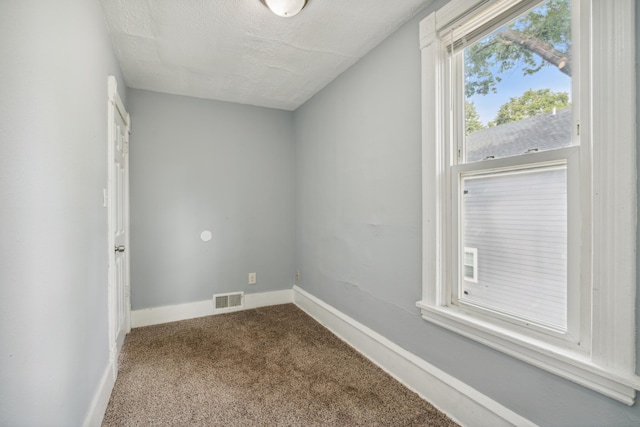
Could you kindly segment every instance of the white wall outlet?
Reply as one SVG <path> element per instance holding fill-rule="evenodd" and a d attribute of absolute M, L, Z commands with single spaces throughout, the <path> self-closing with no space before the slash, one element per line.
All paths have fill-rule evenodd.
<path fill-rule="evenodd" d="M 249 273 L 248 278 L 248 284 L 253 285 L 251 284 L 256 284 L 257 280 L 256 274 L 255 272 L 253 273 Z"/>

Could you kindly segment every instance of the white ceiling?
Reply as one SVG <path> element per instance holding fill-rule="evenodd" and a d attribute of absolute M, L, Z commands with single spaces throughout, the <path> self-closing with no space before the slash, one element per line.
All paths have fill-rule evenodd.
<path fill-rule="evenodd" d="M 290 110 L 297 108 L 433 0 L 310 0 L 300 14 L 291 18 L 280 18 L 269 11 L 260 0 L 101 0 L 126 84 L 134 88 Z"/>

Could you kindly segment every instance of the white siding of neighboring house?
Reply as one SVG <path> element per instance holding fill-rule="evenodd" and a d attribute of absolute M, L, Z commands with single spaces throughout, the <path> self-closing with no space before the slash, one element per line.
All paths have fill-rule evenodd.
<path fill-rule="evenodd" d="M 566 258 L 567 250 L 567 176 L 565 167 L 533 172 L 483 176 L 465 179 L 463 201 L 463 247 L 477 248 L 477 283 L 463 279 L 462 288 L 466 292 L 460 299 L 467 302 L 513 314 L 521 318 L 561 329 L 566 328 L 567 276 Z"/>

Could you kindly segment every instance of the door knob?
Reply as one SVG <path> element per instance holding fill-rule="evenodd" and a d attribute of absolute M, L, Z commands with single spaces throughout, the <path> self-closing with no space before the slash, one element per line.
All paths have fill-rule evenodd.
<path fill-rule="evenodd" d="M 125 250 L 125 246 L 121 246 L 123 245 L 119 246 L 116 246 L 115 248 L 115 252 L 124 252 Z"/>

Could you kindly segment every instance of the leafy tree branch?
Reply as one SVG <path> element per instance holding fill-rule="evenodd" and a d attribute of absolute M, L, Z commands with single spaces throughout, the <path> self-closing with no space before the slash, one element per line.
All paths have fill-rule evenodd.
<path fill-rule="evenodd" d="M 465 50 L 465 88 L 467 97 L 477 94 L 495 93 L 497 84 L 506 72 L 521 68 L 525 76 L 535 73 L 546 66 L 553 66 L 565 74 L 571 77 L 571 25 L 569 0 L 549 0 L 542 5 L 516 20 L 501 30 L 479 41 Z"/>

